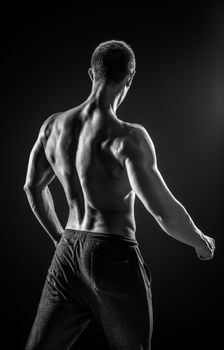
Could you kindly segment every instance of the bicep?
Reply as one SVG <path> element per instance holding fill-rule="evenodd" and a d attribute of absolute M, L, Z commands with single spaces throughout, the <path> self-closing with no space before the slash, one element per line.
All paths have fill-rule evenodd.
<path fill-rule="evenodd" d="M 153 166 L 144 164 L 140 161 L 133 162 L 128 160 L 126 162 L 126 167 L 130 184 L 132 189 L 147 209 L 153 216 L 162 218 L 164 220 L 170 216 L 170 213 L 173 207 L 177 202 L 175 198 L 169 189 L 157 167 L 158 166 Z"/>
<path fill-rule="evenodd" d="M 26 177 L 25 188 L 43 188 L 47 186 L 53 179 L 55 175 L 46 157 L 43 145 L 41 141 L 40 136 L 35 143 L 30 153 L 28 165 Z"/>
<path fill-rule="evenodd" d="M 155 149 L 152 141 L 145 130 L 138 135 L 139 141 L 134 147 L 130 148 L 130 151 L 125 161 L 125 164 L 128 177 L 132 189 L 147 209 L 154 217 L 163 219 L 164 220 L 169 217 L 172 210 L 177 203 L 177 201 L 169 189 L 157 166 L 156 155 Z"/>

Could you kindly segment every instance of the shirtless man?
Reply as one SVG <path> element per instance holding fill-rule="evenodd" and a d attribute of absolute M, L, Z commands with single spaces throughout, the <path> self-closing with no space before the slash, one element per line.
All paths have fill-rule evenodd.
<path fill-rule="evenodd" d="M 100 44 L 93 53 L 89 73 L 92 83 L 91 95 L 79 106 L 67 111 L 50 116 L 43 124 L 30 156 L 25 186 L 24 187 L 31 207 L 38 220 L 52 239 L 56 247 L 55 253 L 47 275 L 35 320 L 25 350 L 63 350 L 71 347 L 92 319 L 101 325 L 111 349 L 128 350 L 151 350 L 152 318 L 151 282 L 149 269 L 142 257 L 135 235 L 134 203 L 136 195 L 165 232 L 174 238 L 193 247 L 200 259 L 209 260 L 214 256 L 215 240 L 205 235 L 198 229 L 185 209 L 170 192 L 157 167 L 155 148 L 151 139 L 144 127 L 120 120 L 116 114 L 117 109 L 124 99 L 131 85 L 135 72 L 135 57 L 131 48 L 125 42 L 112 40 Z M 55 211 L 52 197 L 48 186 L 56 175 L 64 189 L 69 209 L 68 219 L 65 229 L 61 225 Z"/>

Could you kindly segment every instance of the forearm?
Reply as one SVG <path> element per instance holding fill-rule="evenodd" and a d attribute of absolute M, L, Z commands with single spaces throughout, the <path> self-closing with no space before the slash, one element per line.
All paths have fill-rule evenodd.
<path fill-rule="evenodd" d="M 158 222 L 164 231 L 172 237 L 178 240 L 195 248 L 201 246 L 204 242 L 204 235 L 197 227 L 186 210 L 181 204 L 177 202 L 170 215 L 165 218 L 157 218 Z"/>
<path fill-rule="evenodd" d="M 34 214 L 40 223 L 51 238 L 54 242 L 58 242 L 60 238 L 63 231 L 63 228 L 59 220 L 55 211 L 53 200 L 48 186 L 41 190 L 39 189 L 26 189 L 26 194 L 31 208 Z"/>

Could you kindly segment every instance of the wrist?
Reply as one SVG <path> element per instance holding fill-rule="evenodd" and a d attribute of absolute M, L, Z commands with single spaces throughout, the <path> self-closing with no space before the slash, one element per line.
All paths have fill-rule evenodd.
<path fill-rule="evenodd" d="M 197 249 L 203 248 L 206 244 L 206 238 L 204 234 L 199 230 L 197 230 L 199 240 L 198 241 L 194 248 Z"/>
<path fill-rule="evenodd" d="M 54 238 L 53 242 L 55 247 L 57 247 L 59 243 L 60 239 L 59 240 L 55 240 Z"/>
<path fill-rule="evenodd" d="M 57 246 L 62 236 L 62 234 L 58 234 L 53 237 L 53 242 L 55 246 Z"/>

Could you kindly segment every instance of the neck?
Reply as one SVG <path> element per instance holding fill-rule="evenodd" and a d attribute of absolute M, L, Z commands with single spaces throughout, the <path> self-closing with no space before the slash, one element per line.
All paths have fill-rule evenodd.
<path fill-rule="evenodd" d="M 106 110 L 111 112 L 115 114 L 117 109 L 121 103 L 122 102 L 123 90 L 121 86 L 120 85 L 116 86 L 110 86 L 103 83 L 98 83 L 94 84 L 93 84 L 91 93 L 88 98 L 87 97 L 86 103 L 94 103 L 98 108 Z"/>

